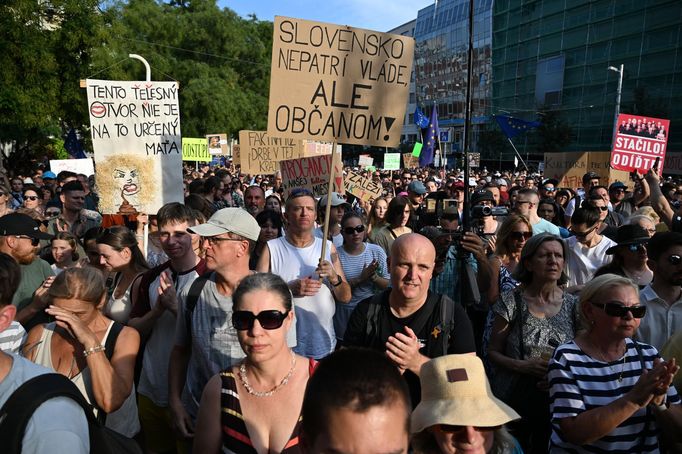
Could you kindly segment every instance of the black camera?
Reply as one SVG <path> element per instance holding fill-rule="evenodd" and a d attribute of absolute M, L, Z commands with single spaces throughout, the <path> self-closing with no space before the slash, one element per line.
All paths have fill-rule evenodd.
<path fill-rule="evenodd" d="M 494 207 L 477 205 L 472 207 L 470 212 L 471 218 L 476 219 L 480 219 L 487 216 L 509 216 L 509 210 L 505 207 Z"/>

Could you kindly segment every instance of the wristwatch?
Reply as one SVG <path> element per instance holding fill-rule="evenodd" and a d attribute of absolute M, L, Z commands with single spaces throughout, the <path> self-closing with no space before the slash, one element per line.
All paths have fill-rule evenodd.
<path fill-rule="evenodd" d="M 336 283 L 332 284 L 334 286 L 332 287 L 337 287 L 343 283 L 343 278 L 342 280 L 341 276 L 337 275 L 338 281 Z"/>

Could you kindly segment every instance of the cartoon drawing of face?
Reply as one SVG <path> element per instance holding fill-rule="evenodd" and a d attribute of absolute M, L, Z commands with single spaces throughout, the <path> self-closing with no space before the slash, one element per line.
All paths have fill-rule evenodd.
<path fill-rule="evenodd" d="M 120 188 L 122 197 L 131 196 L 140 193 L 140 188 L 138 174 L 138 169 L 134 168 L 116 168 L 113 173 L 113 176 Z"/>

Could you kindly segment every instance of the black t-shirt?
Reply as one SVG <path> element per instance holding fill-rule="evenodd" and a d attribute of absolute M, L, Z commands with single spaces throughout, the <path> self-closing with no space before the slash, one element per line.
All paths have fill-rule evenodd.
<path fill-rule="evenodd" d="M 388 337 L 400 332 L 405 334 L 404 326 L 409 326 L 424 346 L 419 352 L 431 359 L 448 354 L 476 352 L 472 325 L 463 307 L 446 297 L 430 292 L 424 305 L 414 313 L 404 318 L 395 317 L 388 304 L 391 289 L 386 289 L 378 298 L 370 297 L 360 302 L 352 312 L 344 338 L 343 345 L 366 347 L 385 352 Z M 420 401 L 420 389 L 418 376 L 407 370 L 404 375 L 410 390 L 413 406 Z M 452 324 L 442 322 L 442 312 L 441 302 L 453 305 Z M 447 352 L 444 352 L 443 335 L 444 329 L 449 332 Z"/>

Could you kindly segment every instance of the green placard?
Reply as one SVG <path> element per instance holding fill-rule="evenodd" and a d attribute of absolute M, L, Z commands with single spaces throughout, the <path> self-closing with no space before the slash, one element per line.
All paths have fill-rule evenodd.
<path fill-rule="evenodd" d="M 206 138 L 186 138 L 182 137 L 182 161 L 191 161 L 208 162 L 212 161 L 212 156 L 208 150 L 208 142 Z"/>
<path fill-rule="evenodd" d="M 412 153 L 412 156 L 417 157 L 419 157 L 420 156 L 423 145 L 422 143 L 418 142 L 417 141 L 414 145 Z"/>
<path fill-rule="evenodd" d="M 385 153 L 384 158 L 384 170 L 400 170 L 401 158 L 400 153 Z"/>

